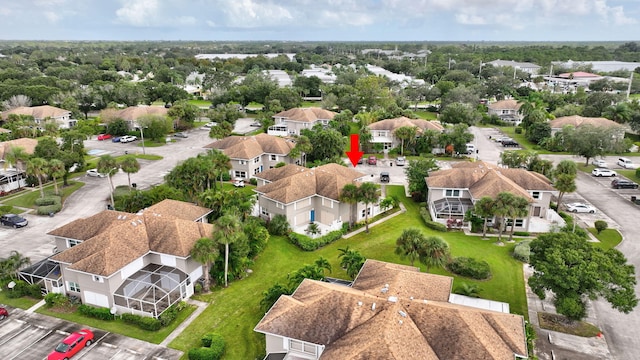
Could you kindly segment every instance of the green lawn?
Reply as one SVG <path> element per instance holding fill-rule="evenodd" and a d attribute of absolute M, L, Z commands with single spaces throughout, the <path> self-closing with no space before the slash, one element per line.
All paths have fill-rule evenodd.
<path fill-rule="evenodd" d="M 414 111 L 414 112 L 419 118 L 427 120 L 436 120 L 437 118 L 437 113 L 425 111 L 426 110 L 416 110 L 418 111 Z"/>
<path fill-rule="evenodd" d="M 515 133 L 515 127 L 511 126 L 498 127 L 505 135 L 510 137 L 520 144 L 520 147 L 524 150 L 533 150 L 540 154 L 547 154 L 566 155 L 571 153 L 565 152 L 554 152 L 546 150 L 539 146 L 531 143 L 525 136 L 524 133 L 518 134 Z"/>
<path fill-rule="evenodd" d="M 607 229 L 603 230 L 599 235 L 594 227 L 587 230 L 592 233 L 600 242 L 596 242 L 592 243 L 595 247 L 598 247 L 604 250 L 607 250 L 611 248 L 615 248 L 622 240 L 622 235 L 615 229 Z"/>
<path fill-rule="evenodd" d="M 40 196 L 40 192 L 37 186 L 35 188 L 21 193 L 20 195 L 12 197 L 7 200 L 3 200 L 1 204 L 25 208 L 36 208 L 35 202 Z M 59 181 L 59 189 L 62 193 L 62 198 L 63 204 L 67 197 L 84 185 L 84 183 L 79 181 L 69 181 L 69 186 L 62 187 L 62 181 Z M 52 193 L 55 191 L 52 182 L 44 187 L 45 194 Z"/>
<path fill-rule="evenodd" d="M 29 297 L 14 298 L 10 298 L 6 296 L 6 291 L 0 291 L 0 304 L 4 304 L 13 308 L 28 309 L 40 301 Z"/>
<path fill-rule="evenodd" d="M 461 233 L 437 233 L 425 227 L 419 214 L 418 205 L 404 196 L 404 189 L 399 186 L 387 186 L 388 194 L 397 196 L 405 205 L 408 211 L 372 228 L 370 234 L 362 233 L 348 239 L 342 239 L 314 252 L 303 252 L 281 237 L 272 237 L 264 252 L 257 258 L 252 268 L 253 272 L 248 278 L 232 283 L 227 289 L 217 289 L 210 294 L 197 296 L 197 299 L 212 304 L 169 346 L 187 352 L 190 348 L 200 346 L 200 337 L 209 332 L 215 332 L 222 335 L 228 345 L 224 359 L 256 359 L 264 355 L 264 337 L 252 331 L 264 314 L 259 305 L 263 292 L 277 282 L 285 283 L 287 274 L 298 269 L 305 264 L 310 264 L 316 259 L 321 256 L 329 260 L 333 268 L 332 277 L 347 278 L 346 273 L 339 268 L 338 249 L 348 246 L 361 252 L 365 257 L 385 261 L 408 264 L 394 254 L 395 242 L 405 228 L 412 227 L 420 227 L 426 234 L 442 236 L 449 242 L 454 256 L 467 256 L 485 259 L 491 264 L 493 277 L 486 281 L 476 281 L 454 277 L 454 287 L 461 282 L 476 283 L 481 287 L 480 297 L 510 303 L 511 311 L 526 316 L 527 310 L 522 268 L 522 264 L 508 255 L 515 245 L 498 246 L 492 241 L 482 240 L 478 237 L 468 237 Z M 431 269 L 433 273 L 452 275 L 443 269 Z"/>

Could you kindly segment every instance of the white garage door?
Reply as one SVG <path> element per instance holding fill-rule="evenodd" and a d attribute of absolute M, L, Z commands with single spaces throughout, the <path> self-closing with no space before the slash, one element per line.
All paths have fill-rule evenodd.
<path fill-rule="evenodd" d="M 109 304 L 107 296 L 97 293 L 89 291 L 84 291 L 83 294 L 85 303 L 98 306 L 101 307 L 109 307 Z"/>

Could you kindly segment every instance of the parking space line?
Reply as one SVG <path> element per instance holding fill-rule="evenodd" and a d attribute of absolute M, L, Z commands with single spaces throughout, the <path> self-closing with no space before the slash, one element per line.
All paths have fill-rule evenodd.
<path fill-rule="evenodd" d="M 50 330 L 42 336 L 40 337 L 31 344 L 33 344 L 37 343 L 54 331 L 52 330 Z M 24 352 L 30 348 L 28 347 L 27 347 L 21 351 L 10 359 L 9 360 L 15 359 L 16 358 Z"/>
<path fill-rule="evenodd" d="M 9 338 L 2 342 L 0 342 L 0 346 L 5 344 L 9 341 L 13 339 L 13 338 L 17 336 L 21 333 L 25 331 L 32 326 L 30 324 L 26 324 L 28 325 L 22 329 L 21 330 L 16 332 L 14 335 L 9 337 Z"/>
<path fill-rule="evenodd" d="M 122 353 L 122 349 L 119 349 L 113 356 L 109 358 L 110 360 L 115 358 L 121 351 Z"/>
<path fill-rule="evenodd" d="M 78 355 L 77 357 L 78 359 L 82 358 L 87 354 L 91 351 L 90 350 L 97 346 L 98 343 L 108 335 L 110 334 L 110 332 L 106 332 L 101 338 L 96 340 L 95 338 L 91 345 L 89 347 L 85 347 L 81 352 L 76 355 Z M 105 344 L 107 343 L 102 343 Z"/>

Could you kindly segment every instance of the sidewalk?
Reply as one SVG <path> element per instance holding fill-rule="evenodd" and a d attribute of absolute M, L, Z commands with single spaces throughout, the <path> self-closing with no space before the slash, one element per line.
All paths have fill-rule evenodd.
<path fill-rule="evenodd" d="M 172 341 L 183 332 L 186 327 L 192 323 L 206 308 L 210 304 L 192 299 L 187 299 L 186 301 L 188 304 L 197 306 L 197 309 L 186 319 L 167 336 L 159 345 L 166 347 L 168 347 L 168 344 Z"/>
<path fill-rule="evenodd" d="M 406 212 L 406 209 L 402 203 L 399 203 L 400 211 L 398 211 L 385 217 L 378 220 L 370 224 L 369 223 L 369 228 L 376 226 L 376 225 L 386 221 L 398 215 L 402 214 Z M 350 233 L 343 235 L 343 238 L 349 238 L 366 230 L 365 226 L 362 227 Z"/>

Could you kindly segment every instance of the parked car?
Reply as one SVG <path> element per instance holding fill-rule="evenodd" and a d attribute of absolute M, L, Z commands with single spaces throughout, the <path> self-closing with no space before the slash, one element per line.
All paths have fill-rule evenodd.
<path fill-rule="evenodd" d="M 596 208 L 590 205 L 582 203 L 569 203 L 571 204 L 566 204 L 566 207 L 569 212 L 578 213 L 594 213 L 596 212 Z"/>
<path fill-rule="evenodd" d="M 595 166 L 599 168 L 607 168 L 608 166 L 606 162 L 604 160 L 600 159 L 593 159 L 591 163 Z"/>
<path fill-rule="evenodd" d="M 121 137 L 120 140 L 121 143 L 126 143 L 131 142 L 137 140 L 137 137 L 135 136 L 126 135 Z"/>
<path fill-rule="evenodd" d="M 240 178 L 236 178 L 233 182 L 233 186 L 238 187 L 245 187 L 245 184 L 244 179 Z"/>
<path fill-rule="evenodd" d="M 513 140 L 502 140 L 501 143 L 503 147 L 519 147 L 519 143 Z"/>
<path fill-rule="evenodd" d="M 262 127 L 262 124 L 259 122 L 254 122 L 249 125 L 252 127 Z"/>
<path fill-rule="evenodd" d="M 474 144 L 469 144 L 471 143 L 467 144 L 466 145 L 467 154 L 472 154 L 476 153 L 476 148 Z"/>
<path fill-rule="evenodd" d="M 620 157 L 617 162 L 617 165 L 621 166 L 622 168 L 629 169 L 637 169 L 638 167 L 638 165 L 634 164 L 630 159 L 622 157 Z"/>
<path fill-rule="evenodd" d="M 5 214 L 0 217 L 0 222 L 2 225 L 9 226 L 16 228 L 24 227 L 28 225 L 28 221 L 24 218 L 18 215 L 14 214 Z"/>
<path fill-rule="evenodd" d="M 106 176 L 105 174 L 99 173 L 97 169 L 94 168 L 86 171 L 87 176 L 94 177 L 99 177 L 101 178 Z"/>
<path fill-rule="evenodd" d="M 73 333 L 68 336 L 60 343 L 56 347 L 48 356 L 46 360 L 58 360 L 69 359 L 82 350 L 82 349 L 91 345 L 94 339 L 94 335 L 92 331 L 88 329 L 83 329 Z"/>
<path fill-rule="evenodd" d="M 178 132 L 173 135 L 174 137 L 183 138 L 188 138 L 188 135 L 186 133 L 182 132 Z"/>
<path fill-rule="evenodd" d="M 403 156 L 398 156 L 396 159 L 396 165 L 399 166 L 404 166 L 406 162 L 406 158 Z"/>
<path fill-rule="evenodd" d="M 638 184 L 632 181 L 624 179 L 614 179 L 611 183 L 612 188 L 617 189 L 638 189 Z"/>
<path fill-rule="evenodd" d="M 106 140 L 111 138 L 112 136 L 109 134 L 99 134 L 97 138 L 100 141 Z"/>
<path fill-rule="evenodd" d="M 3 320 L 9 316 L 9 314 L 5 307 L 0 307 L 0 321 Z"/>
<path fill-rule="evenodd" d="M 380 177 L 380 182 L 388 183 L 390 180 L 390 176 L 388 172 L 381 172 Z"/>
<path fill-rule="evenodd" d="M 598 177 L 610 177 L 617 176 L 617 172 L 609 169 L 601 168 L 597 168 L 592 170 L 592 175 Z"/>
<path fill-rule="evenodd" d="M 373 156 L 370 156 L 367 161 L 368 164 L 371 165 L 376 165 L 377 163 L 377 157 Z"/>
<path fill-rule="evenodd" d="M 218 125 L 217 124 L 216 122 L 210 122 L 208 123 L 204 125 L 203 124 L 203 128 L 210 128 Z"/>
<path fill-rule="evenodd" d="M 360 157 L 357 162 L 357 164 L 363 164 L 364 162 L 364 161 L 363 157 Z"/>

